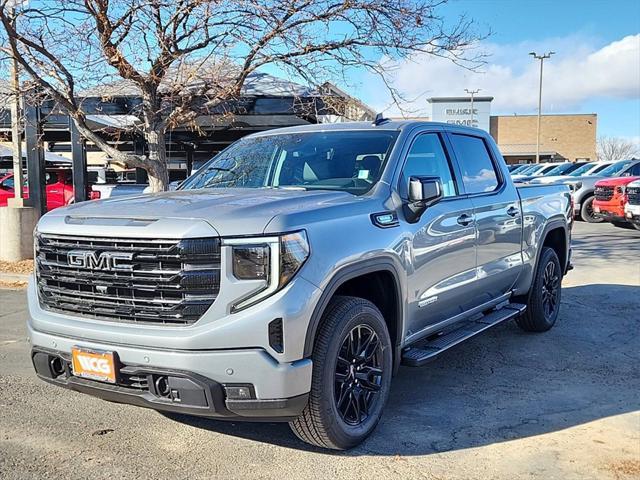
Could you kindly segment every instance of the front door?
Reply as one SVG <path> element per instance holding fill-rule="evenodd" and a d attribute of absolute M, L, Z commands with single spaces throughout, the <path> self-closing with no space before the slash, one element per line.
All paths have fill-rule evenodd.
<path fill-rule="evenodd" d="M 440 322 L 460 313 L 469 307 L 465 302 L 474 298 L 473 290 L 476 277 L 476 233 L 473 216 L 473 205 L 469 199 L 460 195 L 452 164 L 444 149 L 441 136 L 437 133 L 421 133 L 414 138 L 406 159 L 401 176 L 399 192 L 406 199 L 410 176 L 436 176 L 440 178 L 443 186 L 444 198 L 438 203 L 428 208 L 416 223 L 407 223 L 403 228 L 411 235 L 410 268 L 408 276 L 408 322 L 407 341 L 420 336 L 419 332 L 430 325 Z"/>

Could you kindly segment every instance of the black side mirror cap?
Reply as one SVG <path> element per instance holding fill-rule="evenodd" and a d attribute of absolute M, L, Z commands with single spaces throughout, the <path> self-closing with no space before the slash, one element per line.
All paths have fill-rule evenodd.
<path fill-rule="evenodd" d="M 416 223 L 419 219 L 426 209 L 439 201 L 443 196 L 443 190 L 441 178 L 432 176 L 412 176 L 409 180 L 409 186 L 408 191 L 409 201 L 405 206 L 405 212 L 407 219 L 410 223 Z"/>

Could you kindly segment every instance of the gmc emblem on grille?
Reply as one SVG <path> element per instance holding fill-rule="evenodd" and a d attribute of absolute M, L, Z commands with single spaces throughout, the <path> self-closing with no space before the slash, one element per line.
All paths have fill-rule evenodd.
<path fill-rule="evenodd" d="M 67 260 L 69 265 L 74 267 L 87 268 L 93 270 L 120 271 L 133 271 L 133 265 L 120 263 L 121 260 L 132 260 L 133 256 L 133 252 L 102 252 L 83 250 L 72 250 L 67 253 Z"/>

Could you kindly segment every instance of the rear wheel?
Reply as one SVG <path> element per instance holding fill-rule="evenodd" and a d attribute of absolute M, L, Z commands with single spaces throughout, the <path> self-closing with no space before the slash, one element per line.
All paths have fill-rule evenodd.
<path fill-rule="evenodd" d="M 543 332 L 552 328 L 556 321 L 560 309 L 562 272 L 560 262 L 556 253 L 552 248 L 544 247 L 541 253 L 533 284 L 527 299 L 527 308 L 524 314 L 517 319 L 517 323 L 523 330 L 531 332 Z"/>
<path fill-rule="evenodd" d="M 384 318 L 374 304 L 361 298 L 337 296 L 333 299 L 327 308 L 314 346 L 312 384 L 308 403 L 300 416 L 290 424 L 293 431 L 303 441 L 320 447 L 341 450 L 351 448 L 361 443 L 374 429 L 380 418 L 389 393 L 392 371 L 392 346 Z"/>
<path fill-rule="evenodd" d="M 600 217 L 596 217 L 593 208 L 593 202 L 596 197 L 592 196 L 587 198 L 582 202 L 581 209 L 581 217 L 583 221 L 590 223 L 600 223 L 604 220 Z"/>

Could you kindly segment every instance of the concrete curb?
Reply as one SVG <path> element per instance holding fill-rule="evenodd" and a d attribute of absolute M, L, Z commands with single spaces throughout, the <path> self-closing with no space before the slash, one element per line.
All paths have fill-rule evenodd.
<path fill-rule="evenodd" d="M 10 273 L 0 272 L 0 281 L 9 282 L 26 282 L 29 280 L 30 274 L 26 274 Z"/>

